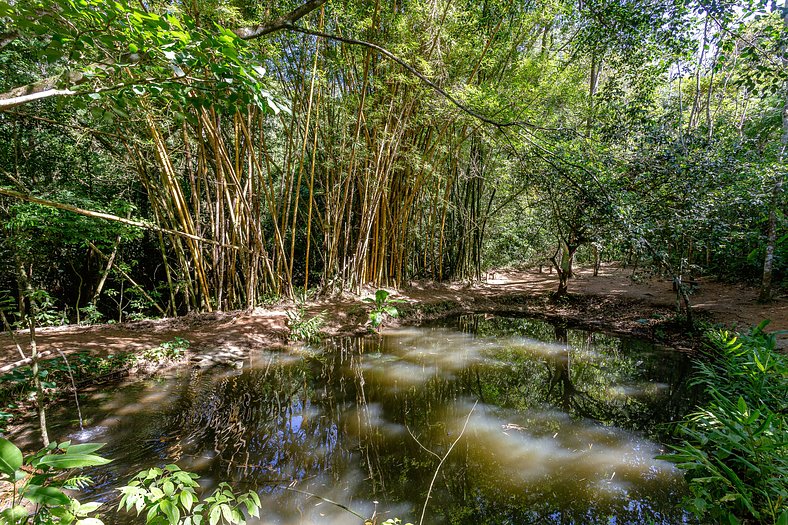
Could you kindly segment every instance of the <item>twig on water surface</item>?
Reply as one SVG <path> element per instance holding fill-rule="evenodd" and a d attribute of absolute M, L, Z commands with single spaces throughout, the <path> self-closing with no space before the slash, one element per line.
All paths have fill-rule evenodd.
<path fill-rule="evenodd" d="M 413 433 L 407 425 L 406 424 L 406 429 L 410 435 L 414 440 L 423 450 L 439 459 L 440 461 L 441 457 L 438 454 L 432 451 L 425 447 Z"/>
<path fill-rule="evenodd" d="M 81 431 L 84 430 L 82 414 L 81 411 L 78 396 L 78 392 L 70 364 L 66 356 L 61 349 L 56 347 L 55 350 L 58 352 L 65 362 L 69 378 L 70 378 L 73 390 L 75 402 L 78 414 L 80 429 Z"/>
<path fill-rule="evenodd" d="M 312 497 L 313 497 L 336 506 L 356 516 L 362 520 L 366 521 L 368 519 L 354 511 L 345 505 L 334 501 L 329 499 L 310 492 L 301 490 L 288 486 L 284 489 Z"/>
<path fill-rule="evenodd" d="M 436 469 L 429 487 L 427 495 L 425 499 L 419 523 L 419 525 L 423 525 L 424 518 L 433 487 L 439 472 L 443 464 L 455 446 L 463 436 L 465 432 L 471 416 L 478 404 L 478 400 L 477 400 L 466 417 L 464 424 L 460 433 L 451 445 L 445 454 L 441 459 L 439 464 Z"/>

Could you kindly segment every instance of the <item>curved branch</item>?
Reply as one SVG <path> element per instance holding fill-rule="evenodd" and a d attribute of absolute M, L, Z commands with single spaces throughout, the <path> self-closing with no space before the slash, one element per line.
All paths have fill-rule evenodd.
<path fill-rule="evenodd" d="M 11 31 L 4 33 L 0 34 L 0 51 L 9 44 L 18 38 L 19 38 L 19 31 Z"/>
<path fill-rule="evenodd" d="M 170 235 L 187 238 L 192 240 L 226 248 L 237 250 L 248 253 L 250 250 L 239 246 L 228 244 L 183 232 L 159 227 L 146 222 L 125 218 L 103 212 L 87 210 L 66 204 L 39 198 L 34 196 L 10 190 L 0 187 L 0 195 L 1 195 L 65 211 L 92 218 L 102 219 L 120 223 L 125 225 L 148 230 L 156 231 Z"/>
<path fill-rule="evenodd" d="M 304 4 L 287 14 L 268 24 L 239 28 L 232 30 L 238 37 L 244 40 L 248 40 L 260 37 L 285 28 L 324 4 L 328 0 L 309 0 Z"/>
<path fill-rule="evenodd" d="M 484 115 L 465 105 L 452 95 L 417 70 L 403 59 L 384 48 L 374 43 L 340 36 L 305 28 L 288 23 L 281 26 L 281 29 L 286 29 L 296 32 L 353 45 L 358 45 L 372 49 L 376 51 L 383 56 L 395 62 L 465 113 L 485 123 L 496 127 L 496 128 L 519 127 L 547 131 L 558 131 L 562 128 L 552 128 L 540 126 L 526 120 L 512 121 L 497 121 Z"/>

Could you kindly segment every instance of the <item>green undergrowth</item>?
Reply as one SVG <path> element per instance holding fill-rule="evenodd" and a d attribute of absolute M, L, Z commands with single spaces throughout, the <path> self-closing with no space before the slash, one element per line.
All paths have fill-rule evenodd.
<path fill-rule="evenodd" d="M 676 428 L 680 444 L 673 446 L 674 452 L 661 458 L 673 462 L 684 471 L 692 494 L 685 503 L 688 508 L 705 523 L 788 524 L 788 426 L 786 422 L 786 401 L 788 397 L 788 359 L 775 348 L 775 335 L 764 332 L 765 322 L 745 335 L 734 335 L 724 331 L 709 332 L 710 349 L 708 359 L 699 364 L 694 382 L 704 390 L 706 402 Z"/>
<path fill-rule="evenodd" d="M 323 336 L 322 329 L 325 323 L 325 313 L 321 312 L 313 316 L 309 316 L 305 306 L 300 305 L 295 308 L 285 311 L 288 319 L 289 337 L 290 341 L 300 341 L 309 344 L 317 344 L 322 340 Z"/>
<path fill-rule="evenodd" d="M 121 352 L 117 354 L 98 357 L 83 351 L 67 355 L 68 362 L 60 355 L 39 361 L 39 377 L 48 402 L 53 401 L 72 391 L 74 386 L 78 388 L 106 380 L 112 380 L 129 373 L 139 372 L 150 373 L 183 359 L 190 343 L 181 337 L 176 338 L 140 352 Z M 14 419 L 17 414 L 24 411 L 34 390 L 31 365 L 24 365 L 0 376 L 0 431 L 4 430 Z"/>
<path fill-rule="evenodd" d="M 114 511 L 100 502 L 79 502 L 80 491 L 94 484 L 94 479 L 81 470 L 85 467 L 100 467 L 112 461 L 96 454 L 104 445 L 100 443 L 73 444 L 69 441 L 59 443 L 53 442 L 36 453 L 26 455 L 10 441 L 0 437 L 0 491 L 5 497 L 0 500 L 0 525 L 101 525 L 115 523 L 121 514 L 134 514 L 139 517 L 135 522 L 153 525 L 245 525 L 249 517 L 260 518 L 261 501 L 258 494 L 252 491 L 237 494 L 229 483 L 220 483 L 210 495 L 200 488 L 197 474 L 185 471 L 173 463 L 160 468 L 155 467 L 139 472 L 124 486 L 117 490 L 122 494 L 119 505 Z"/>

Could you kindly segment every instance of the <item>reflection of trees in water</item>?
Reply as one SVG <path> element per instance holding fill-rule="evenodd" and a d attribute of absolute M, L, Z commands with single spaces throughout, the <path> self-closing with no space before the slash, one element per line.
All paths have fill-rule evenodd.
<path fill-rule="evenodd" d="M 261 481 L 289 481 L 331 470 L 339 434 L 336 422 L 336 396 L 315 396 L 312 365 L 307 361 L 296 364 L 248 370 L 236 375 L 224 375 L 212 381 L 191 380 L 184 386 L 175 409 L 167 422 L 170 445 L 169 454 L 174 460 L 185 454 L 198 458 L 213 458 L 213 466 L 232 478 L 256 478 Z M 325 373 L 332 373 L 321 366 Z"/>
<path fill-rule="evenodd" d="M 553 366 L 549 382 L 547 386 L 548 390 L 546 395 L 547 399 L 551 398 L 555 389 L 560 401 L 560 405 L 564 411 L 568 412 L 572 411 L 573 399 L 579 395 L 583 395 L 586 393 L 578 391 L 572 383 L 570 376 L 570 368 L 571 350 L 568 344 L 567 328 L 565 324 L 555 323 L 553 325 L 555 336 L 555 341 L 565 348 L 559 353 L 552 356 L 549 360 Z"/>
<path fill-rule="evenodd" d="M 530 415 L 546 406 L 560 408 L 573 415 L 590 418 L 628 428 L 649 428 L 654 418 L 664 417 L 665 405 L 678 405 L 671 397 L 682 389 L 680 367 L 660 368 L 663 356 L 628 347 L 617 339 L 532 320 L 485 319 L 479 315 L 465 320 L 462 328 L 480 338 L 502 334 L 512 336 L 499 346 L 475 345 L 480 354 L 461 366 L 446 370 L 436 352 L 403 352 L 394 339 L 371 337 L 327 341 L 322 353 L 293 361 L 272 358 L 268 366 L 220 376 L 194 377 L 182 385 L 173 413 L 166 422 L 167 455 L 174 460 L 181 456 L 210 457 L 216 477 L 241 479 L 257 485 L 329 478 L 346 488 L 349 474 L 362 473 L 363 482 L 346 493 L 351 498 L 405 501 L 422 502 L 438 460 L 420 445 L 442 456 L 455 438 L 472 400 Z M 461 442 L 453 451 L 438 480 L 429 513 L 439 521 L 489 523 L 555 523 L 609 511 L 622 517 L 621 510 L 605 509 L 591 496 L 576 499 L 548 495 L 552 489 L 558 494 L 565 480 L 555 477 L 537 490 L 515 494 L 502 490 L 500 474 L 507 466 L 484 463 L 466 440 Z M 609 395 L 610 386 L 640 380 L 649 374 L 668 384 L 668 394 L 616 397 Z M 389 362 L 424 373 L 413 381 L 392 381 Z M 528 338 L 549 341 L 541 353 L 517 343 Z M 551 432 L 562 423 L 551 420 L 533 432 Z"/>
<path fill-rule="evenodd" d="M 459 455 L 442 476 L 444 485 L 443 506 L 433 506 L 432 523 L 470 523 L 481 525 L 508 523 L 521 525 L 544 524 L 610 523 L 631 524 L 665 524 L 686 523 L 686 517 L 680 508 L 662 511 L 654 506 L 653 501 L 671 501 L 680 499 L 672 491 L 660 487 L 645 498 L 629 505 L 616 498 L 604 499 L 578 489 L 570 494 L 561 486 L 564 480 L 556 479 L 539 486 L 537 490 L 506 490 L 506 486 L 498 476 L 491 475 L 492 469 Z M 456 475 L 462 471 L 467 475 Z"/>
<path fill-rule="evenodd" d="M 655 422 L 673 421 L 681 417 L 693 401 L 685 383 L 690 369 L 686 359 L 676 354 L 658 350 L 640 341 L 623 339 L 594 332 L 569 329 L 565 323 L 515 318 L 487 318 L 481 315 L 461 316 L 459 323 L 463 330 L 478 337 L 519 336 L 551 344 L 551 351 L 541 354 L 518 348 L 500 348 L 494 355 L 504 365 L 497 367 L 472 367 L 469 378 L 467 370 L 463 375 L 470 393 L 475 393 L 486 402 L 518 409 L 536 408 L 546 402 L 574 416 L 584 417 L 628 429 L 654 433 Z"/>

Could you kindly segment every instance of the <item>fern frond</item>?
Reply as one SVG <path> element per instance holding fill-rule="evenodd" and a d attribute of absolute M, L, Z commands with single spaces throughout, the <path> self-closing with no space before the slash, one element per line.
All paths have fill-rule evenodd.
<path fill-rule="evenodd" d="M 63 484 L 63 488 L 70 490 L 80 490 L 95 484 L 95 482 L 90 476 L 81 475 L 70 478 Z"/>

